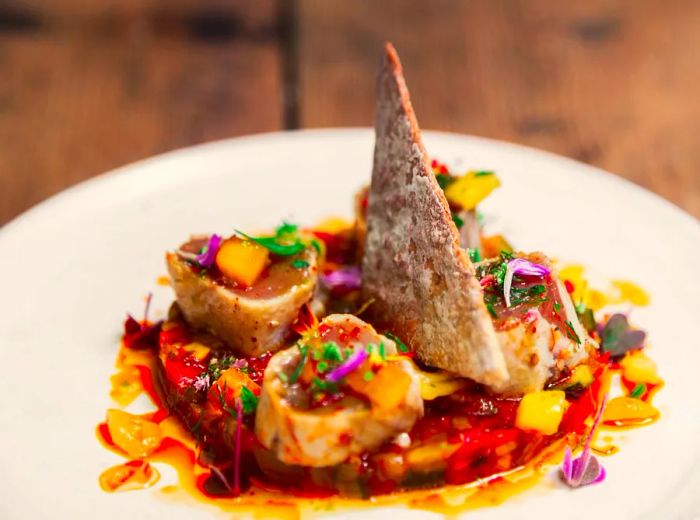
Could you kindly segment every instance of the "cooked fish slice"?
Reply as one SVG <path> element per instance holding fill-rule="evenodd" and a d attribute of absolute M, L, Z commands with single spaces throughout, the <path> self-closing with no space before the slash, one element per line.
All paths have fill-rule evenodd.
<path fill-rule="evenodd" d="M 367 233 L 363 263 L 363 291 L 365 299 L 375 299 L 369 310 L 374 323 L 391 331 L 414 348 L 419 358 L 428 365 L 446 369 L 489 386 L 504 385 L 508 376 L 504 358 L 482 296 L 481 289 L 473 267 L 466 253 L 460 246 L 460 236 L 451 218 L 448 203 L 431 170 L 403 76 L 399 59 L 393 47 L 387 43 L 385 56 L 379 77 L 374 162 L 367 212 Z"/>
<path fill-rule="evenodd" d="M 296 319 L 302 305 L 313 300 L 318 274 L 316 254 L 314 248 L 308 248 L 303 254 L 303 260 L 309 264 L 305 269 L 306 276 L 300 283 L 276 284 L 275 290 L 261 294 L 254 291 L 238 290 L 219 284 L 210 277 L 201 275 L 176 253 L 170 252 L 166 255 L 167 265 L 178 304 L 187 322 L 194 327 L 208 331 L 225 342 L 230 349 L 243 356 L 258 356 L 269 351 L 276 351 L 283 347 L 290 332 L 290 326 Z"/>
<path fill-rule="evenodd" d="M 509 377 L 507 381 L 494 386 L 492 390 L 507 394 L 521 394 L 541 390 L 549 380 L 556 379 L 565 369 L 572 369 L 577 365 L 586 360 L 597 345 L 587 334 L 580 322 L 570 297 L 560 280 L 557 270 L 549 259 L 541 253 L 532 253 L 528 255 L 518 255 L 550 268 L 553 283 L 546 294 L 548 299 L 560 303 L 563 322 L 571 325 L 572 333 L 568 334 L 551 320 L 545 318 L 538 307 L 519 312 L 505 323 L 496 327 L 498 340 L 505 357 Z M 499 264 L 499 260 L 489 260 L 478 265 Z"/>
<path fill-rule="evenodd" d="M 300 361 L 300 351 L 296 346 L 273 355 L 265 371 L 261 397 L 257 408 L 255 426 L 257 437 L 263 445 L 274 452 L 279 460 L 287 464 L 317 467 L 330 466 L 341 463 L 350 457 L 375 448 L 398 434 L 409 430 L 423 413 L 423 402 L 421 398 L 419 377 L 411 362 L 402 358 L 390 359 L 386 363 L 392 374 L 405 380 L 405 391 L 391 399 L 391 406 L 385 406 L 371 397 L 369 402 L 351 396 L 334 403 L 311 409 L 305 403 L 305 392 L 298 382 L 289 383 L 289 375 L 293 373 Z M 395 354 L 395 347 L 392 341 L 377 334 L 372 327 L 353 315 L 334 314 L 327 317 L 321 323 L 330 333 L 323 336 L 321 343 L 332 340 L 342 347 L 364 348 L 368 345 L 384 343 L 387 355 Z M 352 340 L 345 339 L 349 330 L 354 331 Z M 391 377 L 392 382 L 398 383 L 398 377 Z M 390 395 L 390 389 L 385 389 L 383 394 Z M 379 399 L 385 396 L 373 396 Z"/>

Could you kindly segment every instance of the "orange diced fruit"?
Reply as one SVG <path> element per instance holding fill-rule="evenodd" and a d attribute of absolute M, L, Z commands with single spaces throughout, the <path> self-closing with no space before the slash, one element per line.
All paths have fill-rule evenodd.
<path fill-rule="evenodd" d="M 216 264 L 220 271 L 228 278 L 240 284 L 247 286 L 252 286 L 259 277 L 269 262 L 269 251 L 265 248 L 249 240 L 242 240 L 235 237 L 225 241 L 221 246 L 216 257 Z"/>
<path fill-rule="evenodd" d="M 402 403 L 405 398 L 411 383 L 411 378 L 399 365 L 389 363 L 382 367 L 367 384 L 363 391 L 367 395 L 374 406 L 382 410 L 388 410 L 396 408 Z"/>
<path fill-rule="evenodd" d="M 159 446 L 163 437 L 163 432 L 159 425 L 142 417 L 119 410 L 115 409 L 111 409 L 107 411 L 107 426 L 111 437 L 114 443 L 131 457 L 136 458 L 145 458 L 152 454 Z"/>

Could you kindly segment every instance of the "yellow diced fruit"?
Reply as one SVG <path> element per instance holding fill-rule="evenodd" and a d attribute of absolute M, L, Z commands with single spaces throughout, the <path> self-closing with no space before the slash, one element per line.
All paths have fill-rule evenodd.
<path fill-rule="evenodd" d="M 460 389 L 466 385 L 466 379 L 457 378 L 453 375 L 443 371 L 431 372 L 418 371 L 419 376 L 421 397 L 425 400 L 432 400 L 442 396 L 449 395 Z"/>
<path fill-rule="evenodd" d="M 269 260 L 269 251 L 265 248 L 251 241 L 232 238 L 224 242 L 221 246 L 216 257 L 216 264 L 220 271 L 227 277 L 240 284 L 247 286 L 252 286 L 261 274 L 267 265 Z"/>
<path fill-rule="evenodd" d="M 593 380 L 593 375 L 589 366 L 587 365 L 578 365 L 574 370 L 568 382 L 566 386 L 578 384 L 585 387 L 589 386 Z"/>
<path fill-rule="evenodd" d="M 351 229 L 354 224 L 350 221 L 341 217 L 330 217 L 325 219 L 314 227 L 315 231 L 327 233 L 331 234 L 335 234 Z"/>
<path fill-rule="evenodd" d="M 398 407 L 404 399 L 407 393 L 411 383 L 411 379 L 405 371 L 401 369 L 399 365 L 391 363 L 387 363 L 368 381 L 366 381 L 361 391 L 370 399 L 372 405 L 382 410 L 390 410 Z M 358 369 L 357 374 L 363 375 Z"/>
<path fill-rule="evenodd" d="M 656 363 L 641 351 L 636 351 L 627 354 L 620 363 L 623 371 L 623 376 L 628 380 L 635 383 L 657 384 L 662 381 L 658 374 Z"/>
<path fill-rule="evenodd" d="M 641 287 L 631 282 L 623 280 L 612 280 L 612 286 L 617 290 L 617 299 L 621 302 L 628 302 L 638 306 L 644 306 L 648 305 L 650 301 L 650 297 Z"/>
<path fill-rule="evenodd" d="M 182 349 L 191 354 L 199 361 L 203 361 L 208 356 L 211 351 L 209 347 L 197 342 L 193 342 L 184 346 Z"/>
<path fill-rule="evenodd" d="M 497 176 L 493 173 L 485 174 L 477 174 L 477 172 L 471 171 L 457 179 L 446 188 L 445 195 L 450 202 L 458 206 L 464 210 L 472 210 L 496 188 L 501 185 Z"/>
<path fill-rule="evenodd" d="M 540 432 L 546 435 L 551 435 L 557 432 L 564 413 L 568 405 L 563 391 L 557 390 L 547 390 L 529 393 L 524 396 L 521 401 L 518 408 L 516 418 L 516 426 L 523 430 Z"/>
<path fill-rule="evenodd" d="M 163 437 L 163 433 L 161 427 L 157 424 L 141 417 L 130 413 L 115 409 L 111 409 L 107 411 L 107 427 L 114 443 L 128 454 L 131 458 L 144 458 L 152 454 L 159 446 Z"/>

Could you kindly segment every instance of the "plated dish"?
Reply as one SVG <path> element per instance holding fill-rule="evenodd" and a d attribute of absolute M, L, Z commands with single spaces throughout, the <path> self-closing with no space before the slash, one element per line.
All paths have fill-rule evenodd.
<path fill-rule="evenodd" d="M 645 305 L 649 296 L 632 282 L 618 280 L 610 294 L 589 287 L 579 266 L 563 267 L 543 253 L 515 250 L 506 236 L 485 234 L 478 207 L 500 183 L 496 172 L 475 170 L 462 174 L 426 154 L 395 50 L 389 46 L 379 75 L 374 163 L 370 185 L 354 193 L 355 221 L 331 219 L 310 228 L 283 221 L 274 231 L 237 230 L 226 236 L 215 234 L 191 237 L 165 254 L 176 299 L 164 320 L 151 320 L 147 309 L 142 318 L 126 318 L 112 396 L 124 406 L 145 390 L 159 409 L 143 416 L 112 408 L 97 431 L 105 446 L 130 459 L 103 472 L 99 482 L 105 491 L 145 488 L 159 481 L 154 461 L 168 461 L 178 468 L 182 485 L 198 496 L 226 506 L 262 505 L 281 498 L 351 500 L 407 504 L 428 509 L 463 508 L 476 492 L 542 474 L 547 462 L 561 456 L 560 485 L 573 488 L 601 484 L 606 474 L 600 457 L 616 450 L 615 446 L 594 440 L 598 428 L 649 425 L 660 416 L 650 400 L 663 384 L 654 362 L 644 353 L 645 337 L 624 314 L 604 311 L 609 303 Z"/>

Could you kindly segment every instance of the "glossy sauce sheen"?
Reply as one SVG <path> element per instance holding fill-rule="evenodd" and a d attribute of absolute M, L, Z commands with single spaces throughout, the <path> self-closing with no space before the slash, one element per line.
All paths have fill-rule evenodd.
<path fill-rule="evenodd" d="M 254 415 L 243 416 L 239 441 L 235 441 L 237 420 L 229 411 L 232 403 L 221 402 L 194 389 L 195 381 L 207 368 L 209 358 L 225 355 L 214 350 L 204 360 L 182 347 L 192 342 L 207 344 L 207 337 L 200 337 L 175 317 L 164 324 L 151 348 L 130 348 L 126 337 L 116 363 L 120 376 L 114 379 L 114 395 L 118 398 L 120 384 L 145 390 L 158 410 L 143 417 L 161 425 L 165 435 L 159 447 L 144 460 L 126 463 L 144 471 L 149 462 L 166 462 L 177 469 L 181 487 L 193 496 L 234 512 L 259 507 L 295 517 L 321 500 L 325 509 L 331 496 L 335 505 L 360 506 L 367 503 L 359 499 L 373 498 L 373 504 L 399 504 L 452 514 L 477 506 L 500 503 L 510 495 L 534 484 L 550 457 L 559 455 L 566 444 L 573 445 L 584 435 L 617 366 L 603 358 L 590 361 L 594 380 L 587 389 L 568 398 L 569 404 L 558 430 L 553 436 L 516 429 L 515 419 L 520 399 L 491 396 L 481 386 L 471 383 L 450 395 L 425 402 L 425 414 L 410 431 L 411 444 L 405 448 L 390 442 L 377 450 L 332 469 L 284 466 L 260 444 L 253 432 Z M 300 272 L 286 259 L 272 265 L 256 284 L 281 288 Z M 563 319 L 554 304 L 561 300 L 553 283 L 546 281 L 546 302 L 537 304 L 544 317 L 560 326 Z M 244 360 L 251 387 L 260 386 L 270 354 Z M 495 308 L 502 313 L 500 326 L 505 326 L 511 316 L 516 318 L 530 306 L 526 304 L 507 310 L 496 300 Z M 327 257 L 347 262 L 354 249 L 341 242 L 337 250 L 330 246 Z M 107 424 L 98 426 L 98 437 L 107 448 L 124 455 L 111 438 Z M 236 442 L 240 442 L 240 496 L 232 484 L 234 477 L 233 464 Z M 132 478 L 144 486 L 155 484 L 144 475 Z M 197 253 L 204 243 L 192 242 L 185 247 Z M 658 388 L 650 387 L 642 398 L 647 401 Z M 337 301 L 330 305 L 353 307 L 354 302 Z M 600 446 L 600 452 L 614 451 L 616 447 Z M 239 291 L 232 282 L 220 280 L 226 286 Z M 541 282 L 518 281 L 524 287 Z M 123 468 L 105 472 L 119 473 Z"/>

